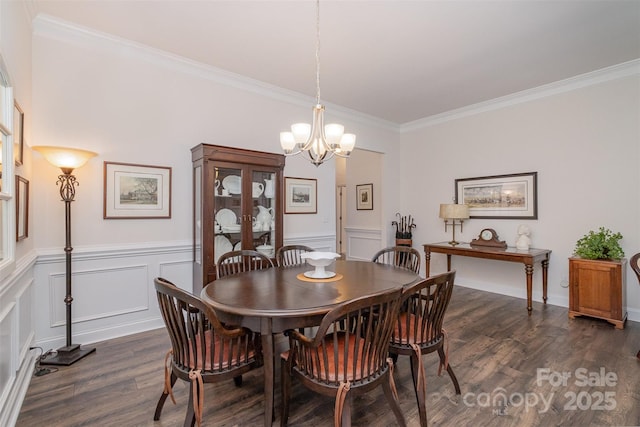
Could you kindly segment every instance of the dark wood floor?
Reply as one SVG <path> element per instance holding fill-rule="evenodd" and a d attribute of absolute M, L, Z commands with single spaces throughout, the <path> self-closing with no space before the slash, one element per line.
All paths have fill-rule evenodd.
<path fill-rule="evenodd" d="M 616 330 L 606 322 L 585 318 L 568 320 L 567 309 L 535 303 L 532 316 L 527 316 L 524 300 L 472 290 L 456 286 L 445 324 L 450 338 L 450 360 L 462 387 L 462 396 L 456 396 L 448 376 L 437 377 L 437 355 L 424 356 L 428 388 L 427 407 L 430 426 L 535 426 L 640 425 L 640 361 L 635 358 L 640 346 L 640 323 L 628 322 L 624 330 Z M 33 378 L 18 420 L 17 426 L 176 426 L 182 424 L 188 393 L 185 384 L 176 384 L 177 406 L 167 401 L 161 421 L 152 422 L 154 407 L 162 389 L 164 355 L 169 346 L 166 331 L 160 329 L 96 344 L 97 352 L 72 366 L 44 376 Z M 237 389 L 232 383 L 206 386 L 204 426 L 258 426 L 263 422 L 262 368 L 244 376 L 244 385 Z M 291 426 L 329 426 L 333 420 L 333 401 L 294 385 L 290 421 Z M 388 426 L 396 423 L 380 389 L 374 391 L 354 401 L 353 416 L 355 426 Z M 419 425 L 408 360 L 400 357 L 395 374 L 402 409 L 410 426 Z M 601 370 L 605 371 L 608 384 L 602 384 Z M 562 373 L 570 375 L 563 384 Z M 279 406 L 279 390 L 275 403 Z"/>

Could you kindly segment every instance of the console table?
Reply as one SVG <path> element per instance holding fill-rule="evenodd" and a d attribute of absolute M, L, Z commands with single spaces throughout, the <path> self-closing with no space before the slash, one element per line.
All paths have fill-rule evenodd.
<path fill-rule="evenodd" d="M 534 264 L 540 261 L 542 268 L 543 300 L 546 305 L 547 298 L 547 289 L 548 267 L 551 250 L 530 248 L 529 250 L 521 250 L 511 247 L 504 249 L 491 248 L 472 246 L 467 243 L 460 243 L 456 245 L 451 245 L 446 242 L 423 244 L 426 260 L 426 277 L 430 277 L 430 265 L 431 253 L 441 253 L 447 255 L 447 270 L 451 271 L 451 256 L 453 255 L 487 259 L 521 263 L 525 264 L 527 291 L 527 308 L 529 316 L 532 311 L 532 289 Z"/>

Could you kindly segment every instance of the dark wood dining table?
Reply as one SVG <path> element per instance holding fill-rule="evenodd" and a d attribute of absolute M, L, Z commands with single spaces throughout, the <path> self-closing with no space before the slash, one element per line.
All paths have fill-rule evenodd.
<path fill-rule="evenodd" d="M 242 273 L 221 278 L 209 283 L 201 292 L 201 299 L 212 306 L 222 321 L 243 326 L 261 334 L 264 360 L 265 403 L 264 426 L 271 426 L 274 414 L 274 368 L 275 360 L 273 335 L 290 329 L 317 326 L 324 315 L 337 305 L 356 298 L 392 288 L 404 287 L 414 283 L 420 279 L 418 275 L 408 270 L 366 261 L 350 261 L 338 260 L 326 269 L 337 273 L 339 280 L 320 282 L 312 282 L 299 279 L 298 274 L 313 270 L 309 265 L 290 267 L 279 267 Z"/>

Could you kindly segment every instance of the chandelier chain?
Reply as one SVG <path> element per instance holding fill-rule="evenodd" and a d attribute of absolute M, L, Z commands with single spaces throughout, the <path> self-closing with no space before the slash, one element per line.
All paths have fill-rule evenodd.
<path fill-rule="evenodd" d="M 320 8 L 320 4 L 319 0 L 317 0 L 316 3 L 316 48 L 316 90 L 317 88 L 316 97 L 316 103 L 320 105 Z"/>

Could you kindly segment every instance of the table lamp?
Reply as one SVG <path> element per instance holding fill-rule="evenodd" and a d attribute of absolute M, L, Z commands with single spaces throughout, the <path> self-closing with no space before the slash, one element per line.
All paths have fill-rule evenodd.
<path fill-rule="evenodd" d="M 454 246 L 460 243 L 455 240 L 455 226 L 460 224 L 461 232 L 463 231 L 463 220 L 469 218 L 469 206 L 464 204 L 440 204 L 439 217 L 445 220 L 445 232 L 447 231 L 447 227 L 450 219 L 453 232 L 452 240 L 448 242 L 450 245 Z M 455 223 L 459 220 L 458 224 Z"/>

